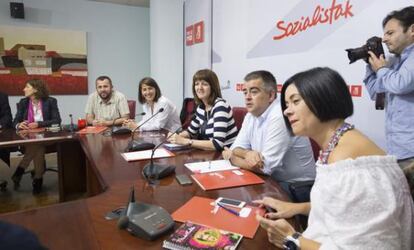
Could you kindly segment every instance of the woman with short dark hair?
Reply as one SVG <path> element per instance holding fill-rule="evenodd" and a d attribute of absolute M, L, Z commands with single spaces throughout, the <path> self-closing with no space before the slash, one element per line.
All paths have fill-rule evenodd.
<path fill-rule="evenodd" d="M 269 241 L 277 246 L 293 246 L 297 249 L 412 249 L 414 236 L 413 223 L 414 206 L 408 188 L 407 181 L 394 156 L 386 156 L 382 150 L 352 125 L 344 121 L 354 112 L 351 96 L 344 80 L 336 71 L 328 68 L 315 68 L 296 74 L 286 81 L 282 89 L 281 98 L 286 125 L 293 134 L 300 136 L 310 136 L 322 149 L 317 165 L 316 179 L 312 189 L 310 203 L 290 203 L 267 197 L 255 202 L 277 210 L 273 213 L 268 213 L 264 217 L 257 215 L 260 224 L 268 233 Z M 285 219 L 299 214 L 309 215 L 308 227 L 301 236 Z"/>
<path fill-rule="evenodd" d="M 225 146 L 230 147 L 237 135 L 237 128 L 234 121 L 231 107 L 226 102 L 222 97 L 218 77 L 214 72 L 208 69 L 204 69 L 196 72 L 193 78 L 192 90 L 197 107 L 195 115 L 192 120 L 190 125 L 187 130 L 182 132 L 178 135 L 172 135 L 169 141 L 176 144 L 185 145 L 201 149 L 222 151 Z"/>
<path fill-rule="evenodd" d="M 128 120 L 123 124 L 131 129 L 135 129 L 139 126 L 141 131 L 147 131 L 165 129 L 170 131 L 174 131 L 179 128 L 181 125 L 176 106 L 168 99 L 161 94 L 161 91 L 157 83 L 154 79 L 149 77 L 144 77 L 140 82 L 138 88 L 138 99 L 139 103 L 143 104 L 143 110 L 145 114 L 142 118 L 141 122 L 137 123 L 133 120 Z M 160 112 L 152 118 L 151 117 L 158 112 Z M 158 111 L 162 108 L 164 110 L 161 112 Z M 145 123 L 144 122 L 151 118 L 152 119 Z"/>
<path fill-rule="evenodd" d="M 56 99 L 49 96 L 49 92 L 47 86 L 42 80 L 37 79 L 33 79 L 26 82 L 25 88 L 23 89 L 25 97 L 20 100 L 15 118 L 13 122 L 14 126 L 17 130 L 27 130 L 50 126 L 54 124 L 60 125 L 61 120 Z M 41 192 L 43 180 L 42 177 L 45 170 L 45 161 L 44 157 L 45 153 L 45 146 L 36 144 L 26 144 L 24 155 L 12 177 L 15 189 L 19 187 L 22 176 L 32 160 L 34 163 L 33 194 L 37 194 Z"/>

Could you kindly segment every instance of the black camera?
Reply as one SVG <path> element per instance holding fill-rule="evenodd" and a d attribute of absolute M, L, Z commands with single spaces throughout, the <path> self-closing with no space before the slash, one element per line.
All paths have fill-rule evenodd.
<path fill-rule="evenodd" d="M 348 57 L 350 61 L 350 64 L 360 59 L 364 59 L 367 63 L 369 56 L 368 51 L 372 51 L 378 58 L 381 54 L 384 54 L 384 50 L 382 44 L 382 39 L 378 37 L 374 36 L 374 37 L 369 38 L 366 43 L 366 44 L 358 48 L 348 49 L 345 50 L 348 52 Z"/>

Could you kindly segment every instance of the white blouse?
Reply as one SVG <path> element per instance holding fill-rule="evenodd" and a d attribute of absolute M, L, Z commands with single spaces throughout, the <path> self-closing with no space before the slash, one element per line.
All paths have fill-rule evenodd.
<path fill-rule="evenodd" d="M 303 234 L 304 237 L 314 240 L 322 244 L 320 249 L 399 249 L 408 250 L 414 248 L 414 239 L 413 220 L 414 207 L 406 179 L 394 156 L 366 156 L 342 161 L 327 165 L 317 164 L 317 170 L 315 182 L 311 192 L 311 208 L 309 216 L 308 227 Z"/>
<path fill-rule="evenodd" d="M 153 112 L 148 104 L 144 103 L 143 106 L 143 110 L 146 114 L 142 118 L 142 119 L 138 124 L 140 125 L 148 119 L 154 114 L 161 108 L 164 108 L 164 111 L 156 115 L 150 120 L 144 124 L 140 128 L 141 131 L 147 131 L 164 129 L 168 130 L 172 132 L 176 130 L 181 127 L 181 124 L 176 106 L 168 99 L 162 96 L 154 104 Z"/>
<path fill-rule="evenodd" d="M 36 122 L 43 121 L 43 116 L 41 107 L 41 103 L 40 101 L 36 104 L 32 103 L 34 117 L 34 121 Z"/>

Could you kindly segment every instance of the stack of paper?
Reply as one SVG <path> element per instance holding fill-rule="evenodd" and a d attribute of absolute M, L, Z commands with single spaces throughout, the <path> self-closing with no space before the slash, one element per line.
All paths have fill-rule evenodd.
<path fill-rule="evenodd" d="M 217 160 L 213 161 L 208 161 L 200 162 L 186 163 L 185 165 L 188 169 L 194 173 L 204 173 L 220 171 L 227 170 L 232 170 L 239 169 L 239 167 L 233 166 L 230 161 L 226 160 Z"/>
<path fill-rule="evenodd" d="M 121 153 L 122 157 L 127 161 L 134 161 L 150 159 L 151 158 L 152 150 L 145 150 L 141 151 L 131 152 L 125 153 Z M 156 149 L 153 156 L 153 159 L 159 158 L 172 157 L 175 155 L 171 152 L 163 148 L 158 148 L 160 149 Z"/>

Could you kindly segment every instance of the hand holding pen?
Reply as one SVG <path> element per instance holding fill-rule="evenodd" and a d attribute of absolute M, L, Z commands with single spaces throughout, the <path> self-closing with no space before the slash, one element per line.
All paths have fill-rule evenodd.
<path fill-rule="evenodd" d="M 219 202 L 215 203 L 220 207 L 224 209 L 224 210 L 229 212 L 237 216 L 240 216 L 239 212 L 235 210 L 228 208 L 224 205 Z"/>

